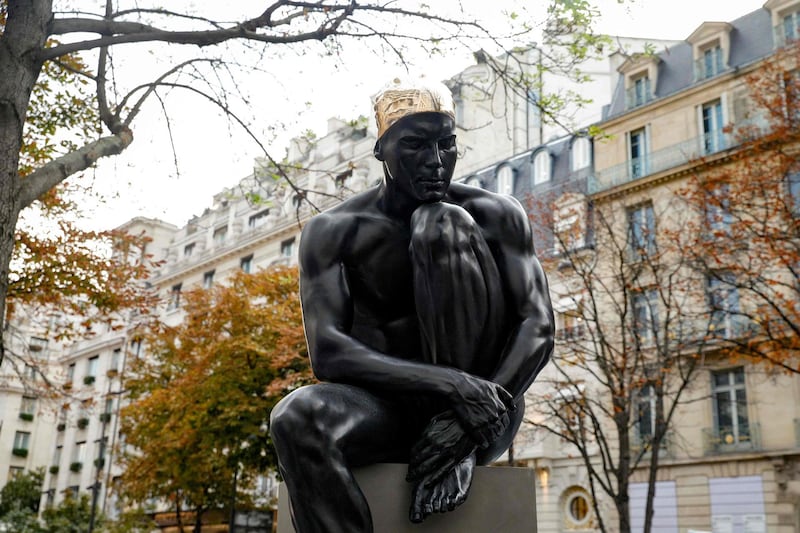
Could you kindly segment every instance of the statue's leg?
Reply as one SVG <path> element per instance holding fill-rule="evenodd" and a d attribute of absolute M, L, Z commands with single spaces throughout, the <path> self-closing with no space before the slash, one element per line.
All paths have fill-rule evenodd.
<path fill-rule="evenodd" d="M 286 483 L 292 506 L 292 520 L 298 533 L 355 533 L 372 531 L 372 522 L 367 502 L 352 474 L 350 467 L 384 461 L 405 461 L 413 436 L 398 408 L 362 389 L 345 385 L 324 383 L 300 388 L 283 399 L 272 411 L 270 429 L 274 445 L 278 453 L 280 471 Z"/>
<path fill-rule="evenodd" d="M 490 377 L 499 363 L 506 340 L 510 333 L 507 326 L 505 301 L 498 269 L 490 249 L 480 229 L 470 214 L 459 206 L 440 202 L 420 206 L 412 217 L 412 235 L 410 251 L 414 267 L 414 284 L 416 304 L 424 346 L 423 352 L 428 361 L 453 366 L 482 377 Z M 478 451 L 477 464 L 488 464 L 508 449 L 521 423 L 524 410 L 524 401 L 509 415 L 511 419 L 508 429 L 487 449 Z"/>
<path fill-rule="evenodd" d="M 453 366 L 479 376 L 488 377 L 497 366 L 507 335 L 503 289 L 495 261 L 480 229 L 470 214 L 459 206 L 438 202 L 420 206 L 412 216 L 410 253 L 414 267 L 414 284 L 416 307 L 423 339 L 423 355 L 430 362 Z"/>

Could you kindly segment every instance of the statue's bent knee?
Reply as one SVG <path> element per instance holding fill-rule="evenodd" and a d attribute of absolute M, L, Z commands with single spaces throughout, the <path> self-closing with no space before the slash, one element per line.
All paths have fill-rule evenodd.
<path fill-rule="evenodd" d="M 318 411 L 324 407 L 324 401 L 315 394 L 311 387 L 303 387 L 294 391 L 285 397 L 273 408 L 270 418 L 270 432 L 274 443 L 279 447 L 284 444 L 297 439 L 299 435 L 306 434 L 314 425 L 314 420 L 318 418 Z"/>

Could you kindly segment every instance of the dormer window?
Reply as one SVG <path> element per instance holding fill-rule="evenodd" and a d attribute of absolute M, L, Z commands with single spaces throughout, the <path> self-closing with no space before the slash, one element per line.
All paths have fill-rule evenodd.
<path fill-rule="evenodd" d="M 551 179 L 551 158 L 549 152 L 546 150 L 541 150 L 535 155 L 533 163 L 534 177 L 534 185 L 538 185 L 547 182 Z"/>
<path fill-rule="evenodd" d="M 769 10 L 772 16 L 772 22 L 776 47 L 781 47 L 794 41 L 800 39 L 800 1 L 796 0 L 767 0 L 763 7 Z"/>
<path fill-rule="evenodd" d="M 719 43 L 714 43 L 701 51 L 701 55 L 697 60 L 695 64 L 695 77 L 697 81 L 708 79 L 719 74 L 724 70 L 722 56 L 722 50 Z"/>
<path fill-rule="evenodd" d="M 514 174 L 513 169 L 508 165 L 501 165 L 497 172 L 497 192 L 500 194 L 513 195 L 514 184 L 513 182 Z"/>
<path fill-rule="evenodd" d="M 631 86 L 627 89 L 626 98 L 626 107 L 630 109 L 636 107 L 643 105 L 651 100 L 652 100 L 652 95 L 650 79 L 647 73 L 644 73 L 632 79 Z"/>
<path fill-rule="evenodd" d="M 588 138 L 583 136 L 574 138 L 571 149 L 571 170 L 574 172 L 585 168 L 589 166 L 591 162 L 591 144 Z"/>
<path fill-rule="evenodd" d="M 705 22 L 690 35 L 687 41 L 692 44 L 694 61 L 694 81 L 703 81 L 719 75 L 727 69 L 730 50 L 730 32 L 732 28 L 730 24 L 722 22 Z"/>
<path fill-rule="evenodd" d="M 625 103 L 626 109 L 632 109 L 644 105 L 653 100 L 657 81 L 660 58 L 654 55 L 640 53 L 628 57 L 617 70 L 624 76 L 625 84 Z"/>

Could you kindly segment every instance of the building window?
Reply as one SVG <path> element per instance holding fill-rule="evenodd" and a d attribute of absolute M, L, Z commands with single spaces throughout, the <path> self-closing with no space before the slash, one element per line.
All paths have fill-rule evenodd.
<path fill-rule="evenodd" d="M 291 258 L 294 251 L 295 239 L 291 238 L 281 242 L 281 246 L 280 251 L 282 257 Z"/>
<path fill-rule="evenodd" d="M 732 445 L 746 442 L 750 442 L 751 434 L 747 411 L 747 401 L 745 383 L 744 369 L 740 367 L 735 369 L 730 369 L 713 373 L 713 393 L 716 437 L 719 437 L 719 445 Z"/>
<path fill-rule="evenodd" d="M 252 230 L 257 228 L 261 226 L 266 223 L 270 211 L 269 209 L 265 209 L 255 214 L 251 215 L 248 219 L 248 228 Z"/>
<path fill-rule="evenodd" d="M 215 271 L 211 270 L 212 271 L 205 272 L 203 276 L 203 289 L 210 289 L 213 287 Z"/>
<path fill-rule="evenodd" d="M 781 44 L 785 44 L 798 39 L 800 36 L 800 11 L 795 11 L 788 14 L 783 17 L 781 26 L 783 41 Z"/>
<path fill-rule="evenodd" d="M 574 139 L 571 150 L 571 170 L 574 172 L 590 166 L 591 160 L 591 142 L 587 137 L 581 136 Z"/>
<path fill-rule="evenodd" d="M 566 309 L 557 315 L 558 319 L 557 336 L 560 340 L 578 340 L 583 338 L 585 332 L 584 327 L 584 322 L 581 309 L 579 308 Z"/>
<path fill-rule="evenodd" d="M 514 187 L 514 171 L 509 165 L 505 164 L 500 166 L 497 170 L 496 178 L 497 180 L 497 193 L 508 195 L 512 195 Z"/>
<path fill-rule="evenodd" d="M 580 487 L 572 487 L 566 491 L 563 499 L 564 505 L 564 518 L 566 529 L 582 529 L 590 526 L 591 510 L 591 498 L 587 491 Z"/>
<path fill-rule="evenodd" d="M 647 152 L 648 152 L 646 128 L 641 128 L 630 132 L 628 136 L 629 144 L 629 173 L 632 179 L 640 178 L 648 173 Z"/>
<path fill-rule="evenodd" d="M 633 80 L 632 81 L 626 96 L 627 106 L 629 109 L 643 105 L 652 100 L 651 83 L 649 78 L 646 74 Z"/>
<path fill-rule="evenodd" d="M 74 381 L 76 364 L 72 363 L 68 366 L 67 371 L 67 383 L 70 383 Z"/>
<path fill-rule="evenodd" d="M 11 466 L 9 469 L 8 474 L 8 481 L 14 480 L 16 477 L 24 473 L 24 467 Z"/>
<path fill-rule="evenodd" d="M 63 450 L 63 445 L 59 445 L 55 447 L 53 457 L 52 459 L 51 466 L 56 466 L 57 468 L 60 464 Z"/>
<path fill-rule="evenodd" d="M 708 230 L 708 238 L 712 239 L 720 235 L 730 235 L 733 221 L 733 216 L 730 209 L 730 184 L 722 183 L 711 188 L 706 196 L 705 209 L 706 207 L 706 223 Z"/>
<path fill-rule="evenodd" d="M 36 398 L 28 396 L 23 396 L 21 400 L 20 411 L 20 415 L 28 415 L 31 420 L 36 410 Z"/>
<path fill-rule="evenodd" d="M 637 444 L 642 447 L 648 444 L 652 439 L 655 430 L 656 416 L 656 396 L 654 387 L 649 384 L 641 388 L 638 392 L 636 402 L 636 431 L 635 435 Z"/>
<path fill-rule="evenodd" d="M 191 243 L 184 246 L 183 255 L 184 258 L 188 258 L 192 256 L 194 251 L 195 245 L 195 243 Z"/>
<path fill-rule="evenodd" d="M 742 318 L 739 314 L 739 293 L 732 276 L 723 274 L 713 276 L 708 279 L 708 297 L 711 310 L 711 322 L 708 328 L 719 338 L 732 338 L 741 333 L 741 322 Z"/>
<path fill-rule="evenodd" d="M 130 342 L 130 352 L 134 358 L 138 358 L 140 355 L 142 343 L 140 339 L 132 339 Z"/>
<path fill-rule="evenodd" d="M 222 245 L 225 241 L 227 237 L 228 227 L 226 226 L 222 226 L 215 229 L 213 233 L 213 241 L 215 246 Z"/>
<path fill-rule="evenodd" d="M 788 197 L 787 206 L 791 214 L 795 217 L 800 217 L 800 170 L 796 170 L 787 174 L 787 187 Z"/>
<path fill-rule="evenodd" d="M 700 51 L 700 57 L 696 60 L 695 69 L 695 76 L 698 81 L 708 79 L 719 74 L 724 70 L 723 63 L 722 49 L 719 44 L 715 44 Z"/>
<path fill-rule="evenodd" d="M 628 210 L 628 235 L 630 255 L 632 259 L 639 259 L 645 256 L 650 256 L 654 254 L 656 250 L 656 242 L 655 219 L 654 212 L 652 204 L 650 202 L 633 207 Z"/>
<path fill-rule="evenodd" d="M 181 296 L 182 284 L 178 283 L 172 287 L 170 292 L 169 299 L 167 307 L 167 311 L 178 309 L 180 305 L 181 301 Z"/>
<path fill-rule="evenodd" d="M 117 348 L 112 351 L 111 365 L 109 369 L 111 371 L 119 371 L 121 363 L 122 355 L 122 348 Z"/>
<path fill-rule="evenodd" d="M 581 248 L 585 244 L 586 210 L 585 196 L 568 193 L 561 197 L 555 202 L 553 218 L 554 248 L 555 253 L 566 253 Z"/>
<path fill-rule="evenodd" d="M 13 448 L 15 450 L 23 450 L 27 452 L 29 449 L 31 432 L 16 431 L 15 434 Z"/>
<path fill-rule="evenodd" d="M 96 378 L 98 369 L 99 360 L 99 356 L 93 356 L 87 360 L 87 364 L 86 377 Z"/>
<path fill-rule="evenodd" d="M 470 176 L 465 180 L 465 184 L 474 187 L 479 188 L 483 187 L 482 186 L 480 179 L 476 176 Z"/>
<path fill-rule="evenodd" d="M 641 291 L 635 292 L 632 296 L 633 326 L 635 337 L 641 346 L 649 346 L 655 343 L 659 326 L 658 317 L 658 293 L 656 289 L 647 289 Z"/>
<path fill-rule="evenodd" d="M 302 204 L 303 198 L 303 196 L 299 194 L 295 194 L 292 198 L 292 205 L 296 210 L 300 208 Z"/>
<path fill-rule="evenodd" d="M 73 450 L 72 459 L 71 463 L 83 463 L 85 459 L 86 443 L 85 441 L 81 441 L 75 443 Z"/>
<path fill-rule="evenodd" d="M 253 255 L 249 255 L 240 259 L 240 269 L 246 273 L 251 273 Z"/>
<path fill-rule="evenodd" d="M 701 109 L 701 116 L 703 132 L 703 150 L 704 154 L 712 154 L 727 148 L 723 130 L 724 126 L 723 119 L 723 109 L 720 99 L 704 104 Z"/>
<path fill-rule="evenodd" d="M 538 185 L 547 182 L 551 179 L 551 158 L 549 152 L 546 150 L 542 150 L 537 153 L 534 159 L 534 185 Z"/>

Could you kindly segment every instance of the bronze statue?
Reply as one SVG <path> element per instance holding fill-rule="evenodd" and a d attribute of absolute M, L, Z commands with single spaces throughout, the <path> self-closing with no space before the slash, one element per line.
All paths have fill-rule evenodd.
<path fill-rule="evenodd" d="M 523 394 L 550 357 L 553 346 L 554 322 L 545 276 L 534 253 L 531 231 L 525 211 L 514 198 L 451 182 L 457 157 L 454 115 L 449 94 L 426 87 L 404 87 L 396 83 L 378 96 L 375 104 L 379 135 L 373 154 L 384 165 L 384 182 L 311 219 L 303 230 L 300 248 L 301 298 L 309 353 L 315 374 L 323 383 L 297 389 L 281 401 L 271 413 L 271 432 L 292 505 L 292 518 L 297 532 L 372 532 L 370 509 L 351 472 L 351 468 L 379 462 L 409 462 L 407 480 L 414 485 L 410 521 L 420 522 L 432 513 L 450 511 L 465 501 L 475 465 L 490 463 L 508 449 L 524 415 Z"/>

